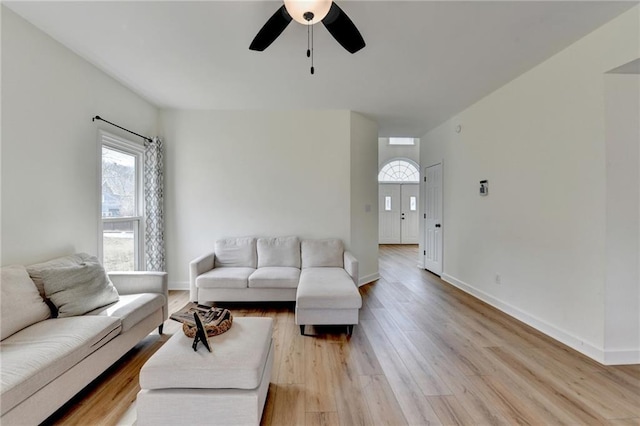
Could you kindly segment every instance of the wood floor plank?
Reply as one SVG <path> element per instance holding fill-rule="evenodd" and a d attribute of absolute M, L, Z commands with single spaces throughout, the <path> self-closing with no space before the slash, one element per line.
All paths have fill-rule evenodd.
<path fill-rule="evenodd" d="M 469 378 L 475 386 L 492 404 L 510 424 L 527 425 L 532 425 L 542 421 L 546 424 L 557 419 L 543 419 L 540 412 L 533 413 L 530 409 L 531 407 L 521 395 L 515 395 L 512 390 L 505 385 L 499 377 L 490 376 L 474 376 Z"/>
<path fill-rule="evenodd" d="M 276 382 L 279 384 L 304 384 L 304 338 L 299 331 L 299 327 L 295 324 L 292 315 L 288 315 L 288 320 L 284 327 L 282 346 L 282 353 L 278 370 L 278 374 Z"/>
<path fill-rule="evenodd" d="M 400 362 L 398 353 L 394 350 L 377 321 L 371 320 L 366 321 L 362 321 L 362 325 L 375 351 L 387 379 L 400 406 L 405 417 L 410 424 L 439 424 L 439 419 L 429 404 L 419 387 L 413 379 L 412 373 Z"/>
<path fill-rule="evenodd" d="M 406 425 L 407 422 L 388 382 L 384 375 L 376 375 L 372 376 L 360 376 L 360 381 L 362 390 L 362 394 L 367 404 L 372 418 L 376 425 L 382 425 L 397 426 Z"/>
<path fill-rule="evenodd" d="M 339 421 L 341 425 L 369 425 L 374 424 L 366 402 L 362 397 L 362 389 L 356 369 L 349 361 L 350 358 L 348 354 L 349 348 L 348 343 L 336 342 L 327 346 L 332 368 L 327 374 L 332 375 L 332 383 L 334 384 L 335 396 Z"/>
<path fill-rule="evenodd" d="M 276 389 L 273 408 L 272 424 L 284 426 L 295 426 L 304 424 L 306 420 L 305 401 L 305 391 L 304 386 L 297 384 L 276 384 Z"/>
<path fill-rule="evenodd" d="M 388 317 L 386 309 L 374 309 L 373 311 L 378 321 L 387 338 L 395 349 L 400 359 L 411 373 L 414 380 L 425 396 L 436 395 L 450 395 L 453 393 L 433 369 L 420 352 L 411 343 L 399 326 L 393 323 Z"/>
<path fill-rule="evenodd" d="M 335 398 L 335 386 L 333 382 L 331 374 L 325 374 L 332 368 L 327 347 L 329 344 L 325 339 L 310 338 L 304 339 L 304 351 L 305 363 L 304 380 L 306 399 L 305 408 L 307 413 L 312 412 L 337 412 L 337 408 Z"/>
<path fill-rule="evenodd" d="M 361 327 L 355 326 L 349 344 L 350 350 L 349 354 L 351 359 L 357 370 L 357 375 L 367 375 L 371 376 L 384 374 L 372 347 Z"/>
<path fill-rule="evenodd" d="M 567 368 L 557 369 L 556 359 L 543 351 L 537 350 L 527 352 L 529 357 L 542 367 L 550 371 L 554 371 L 554 376 L 562 381 L 575 392 L 583 396 L 585 402 L 592 406 L 601 415 L 607 419 L 640 417 L 640 393 L 638 388 L 627 388 L 615 386 L 599 372 L 583 371 L 575 368 L 575 363 Z"/>
<path fill-rule="evenodd" d="M 458 400 L 456 396 L 452 395 L 444 395 L 442 396 L 430 396 L 427 398 L 437 415 L 444 425 L 469 425 L 469 426 L 477 424 L 464 408 L 462 404 Z"/>
<path fill-rule="evenodd" d="M 460 370 L 455 362 L 449 357 L 433 342 L 428 337 L 424 332 L 408 332 L 407 334 L 413 344 L 423 355 L 438 373 L 439 377 L 445 382 L 454 395 L 473 419 L 476 424 L 499 425 L 504 425 L 508 424 L 507 420 L 494 408 L 491 402 L 484 398 L 482 394 L 473 384 L 469 379 L 469 376 Z"/>
<path fill-rule="evenodd" d="M 339 425 L 339 420 L 337 412 L 306 412 L 306 420 L 305 422 L 306 426 L 335 426 Z"/>
<path fill-rule="evenodd" d="M 521 377 L 533 386 L 555 404 L 561 407 L 567 412 L 580 419 L 580 424 L 601 424 L 605 422 L 604 418 L 588 404 L 585 403 L 580 395 L 575 394 L 562 382 L 554 377 L 553 372 L 547 372 L 525 357 L 519 356 L 518 352 L 513 352 L 500 348 L 490 348 L 489 350 L 497 357 L 503 361 L 505 366 L 510 369 L 513 374 Z"/>
<path fill-rule="evenodd" d="M 640 418 L 632 418 L 630 419 L 616 419 L 607 421 L 607 425 L 612 426 L 640 426 Z"/>

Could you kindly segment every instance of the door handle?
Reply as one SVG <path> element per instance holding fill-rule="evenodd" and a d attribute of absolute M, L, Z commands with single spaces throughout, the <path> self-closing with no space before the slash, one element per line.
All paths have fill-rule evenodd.
<path fill-rule="evenodd" d="M 441 226 L 441 224 L 435 224 L 436 229 L 437 228 L 440 228 Z"/>

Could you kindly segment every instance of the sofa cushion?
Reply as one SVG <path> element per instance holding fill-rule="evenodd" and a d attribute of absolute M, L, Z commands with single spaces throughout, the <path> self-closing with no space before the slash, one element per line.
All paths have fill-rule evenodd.
<path fill-rule="evenodd" d="M 51 319 L 37 323 L 5 339 L 0 346 L 0 353 L 2 360 L 2 366 L 0 370 L 2 394 L 1 410 L 3 415 L 19 403 L 53 380 L 109 341 L 120 332 L 120 319 L 112 317 L 83 316 L 79 317 Z"/>
<path fill-rule="evenodd" d="M 40 295 L 32 280 L 29 276 L 24 266 L 15 265 L 2 268 L 0 271 L 0 340 L 3 340 L 13 334 L 35 323 L 46 319 L 51 316 L 51 311 Z"/>
<path fill-rule="evenodd" d="M 121 295 L 119 301 L 113 304 L 91 311 L 86 315 L 98 315 L 115 317 L 121 319 L 121 333 L 125 333 L 144 319 L 156 311 L 162 309 L 165 303 L 164 295 L 151 293 L 139 293 L 141 294 Z"/>
<path fill-rule="evenodd" d="M 344 247 L 343 242 L 339 239 L 316 239 L 314 240 L 302 240 L 301 247 L 302 268 L 319 267 L 335 267 L 342 268 L 344 264 L 343 256 L 344 252 Z"/>
<path fill-rule="evenodd" d="M 215 267 L 244 267 L 257 268 L 256 238 L 246 237 L 244 238 L 233 238 L 217 240 L 215 244 Z"/>
<path fill-rule="evenodd" d="M 41 274 L 45 290 L 45 295 L 56 307 L 58 311 L 58 317 L 65 317 L 81 315 L 92 310 L 105 306 L 118 301 L 118 293 L 106 274 L 104 269 L 95 257 L 80 264 L 42 269 Z"/>
<path fill-rule="evenodd" d="M 248 277 L 257 270 L 253 268 L 241 267 L 222 267 L 220 268 L 215 268 L 200 275 L 196 279 L 196 286 L 199 288 L 244 288 L 248 287 Z"/>
<path fill-rule="evenodd" d="M 277 238 L 259 238 L 257 241 L 257 250 L 258 268 L 269 267 L 287 267 L 300 268 L 301 261 L 300 258 L 300 240 L 296 237 L 281 237 Z"/>
<path fill-rule="evenodd" d="M 238 317 L 233 320 L 233 325 L 227 332 L 210 338 L 213 348 L 213 355 L 201 347 L 195 353 L 191 347 L 191 340 L 181 333 L 171 338 L 145 363 L 140 372 L 140 385 L 142 389 L 165 389 L 169 388 L 206 389 L 220 388 L 233 389 L 255 389 L 260 385 L 269 352 L 271 348 L 273 329 L 273 322 L 271 318 L 258 318 Z M 208 422 L 215 424 L 214 417 L 209 416 Z"/>
<path fill-rule="evenodd" d="M 322 267 L 320 268 L 307 268 L 302 270 L 297 293 L 296 303 L 298 308 L 328 308 L 339 309 L 362 308 L 362 299 L 358 290 L 351 278 L 343 268 L 336 268 Z"/>
<path fill-rule="evenodd" d="M 67 266 L 78 265 L 86 261 L 91 259 L 91 255 L 84 253 L 75 254 L 53 259 L 45 262 L 27 266 L 26 269 L 43 298 L 45 298 L 44 283 L 42 277 L 42 271 L 57 267 L 62 267 Z"/>
<path fill-rule="evenodd" d="M 296 288 L 298 285 L 300 274 L 300 269 L 292 267 L 263 267 L 256 270 L 249 278 L 248 286 L 251 288 Z"/>

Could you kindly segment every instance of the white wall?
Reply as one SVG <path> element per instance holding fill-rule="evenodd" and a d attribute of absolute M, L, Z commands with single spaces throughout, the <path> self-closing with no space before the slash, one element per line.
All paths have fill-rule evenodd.
<path fill-rule="evenodd" d="M 606 178 L 607 187 L 606 234 L 605 332 L 605 353 L 609 363 L 640 363 L 640 266 L 638 262 L 639 251 L 640 213 L 640 169 L 639 164 L 640 146 L 640 75 L 606 74 L 605 79 Z"/>
<path fill-rule="evenodd" d="M 167 186 L 166 191 L 166 217 L 167 267 L 172 288 L 186 287 L 188 282 L 188 264 L 194 258 L 212 250 L 216 239 L 244 235 L 267 236 L 297 235 L 304 238 L 341 237 L 349 249 L 358 236 L 351 228 L 351 187 L 363 189 L 363 183 L 351 183 L 351 121 L 365 121 L 347 111 L 162 111 L 161 120 L 166 143 Z M 374 271 L 366 271 L 374 261 L 366 259 L 367 251 L 360 252 L 359 240 L 354 253 L 363 264 L 362 274 L 377 273 L 377 258 Z M 357 125 L 353 131 L 368 133 L 369 125 Z M 365 194 L 361 200 L 354 196 L 354 201 L 361 205 L 370 196 Z M 377 150 L 374 140 L 371 150 Z"/>
<path fill-rule="evenodd" d="M 377 159 L 378 155 L 377 142 L 378 129 L 376 123 L 360 114 L 352 112 L 351 117 L 351 250 L 358 254 L 360 271 L 359 284 L 366 284 L 379 278 L 378 267 L 378 191 L 377 178 L 378 174 Z"/>
<path fill-rule="evenodd" d="M 99 115 L 144 134 L 155 135 L 158 112 L 156 108 L 6 8 L 2 6 L 1 48 L 2 64 L 1 195 L 2 199 L 1 222 L 1 265 L 19 263 L 28 264 L 77 251 L 96 254 L 98 249 L 99 199 L 97 176 L 99 159 L 97 141 L 98 127 L 122 135 L 110 126 L 91 122 L 91 116 Z"/>
<path fill-rule="evenodd" d="M 606 246 L 606 184 L 603 73 L 639 57 L 639 7 L 635 7 L 485 98 L 421 138 L 421 164 L 428 165 L 444 159 L 444 279 L 470 292 L 594 358 L 604 361 Z M 487 198 L 478 195 L 479 180 L 488 179 L 490 191 Z M 495 274 L 501 274 L 501 285 L 495 283 Z M 459 123 L 462 127 L 461 134 L 453 131 Z"/>
<path fill-rule="evenodd" d="M 420 139 L 415 137 L 416 144 L 412 146 L 394 145 L 389 145 L 389 138 L 378 138 L 378 160 L 379 168 L 389 160 L 401 157 L 410 159 L 419 165 L 420 159 Z"/>

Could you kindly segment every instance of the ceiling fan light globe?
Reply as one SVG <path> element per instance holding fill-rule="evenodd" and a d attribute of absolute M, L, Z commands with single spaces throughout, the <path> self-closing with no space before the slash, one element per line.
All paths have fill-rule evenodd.
<path fill-rule="evenodd" d="M 312 25 L 321 21 L 328 13 L 331 7 L 332 0 L 284 0 L 285 7 L 290 16 L 297 22 L 304 25 Z M 305 12 L 309 12 L 313 13 L 313 20 L 307 21 L 304 17 Z"/>

